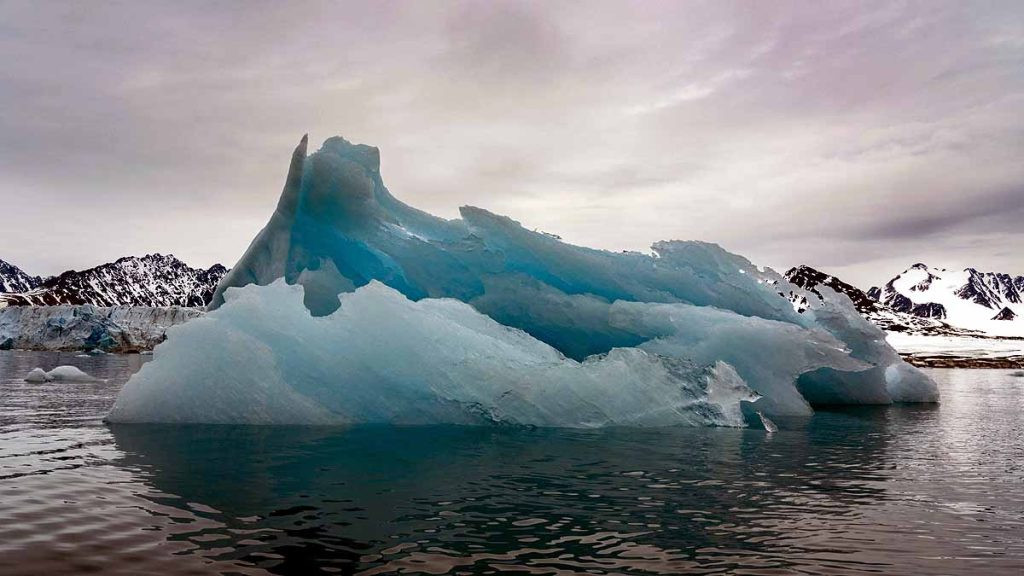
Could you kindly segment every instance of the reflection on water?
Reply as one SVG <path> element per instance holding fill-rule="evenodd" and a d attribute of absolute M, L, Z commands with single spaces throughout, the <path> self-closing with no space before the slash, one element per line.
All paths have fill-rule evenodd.
<path fill-rule="evenodd" d="M 457 573 L 614 574 L 743 573 L 1017 574 L 1024 568 L 1024 418 L 1024 380 L 1004 371 L 934 371 L 944 395 L 942 407 L 872 407 L 821 412 L 807 421 L 778 422 L 783 429 L 772 436 L 755 430 L 689 429 L 577 431 L 442 427 L 280 428 L 216 426 L 104 426 L 100 421 L 138 357 L 74 358 L 7 352 L 0 357 L 0 571 L 27 574 L 84 571 L 139 573 Z M 57 362 L 78 364 L 111 383 L 27 385 L 16 379 L 37 364 L 47 369 Z"/>

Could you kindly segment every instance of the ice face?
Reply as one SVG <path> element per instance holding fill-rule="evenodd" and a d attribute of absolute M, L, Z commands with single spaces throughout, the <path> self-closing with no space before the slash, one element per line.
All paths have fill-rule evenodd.
<path fill-rule="evenodd" d="M 634 348 L 618 348 L 578 363 L 522 331 L 504 326 L 456 299 L 425 299 L 415 302 L 377 281 L 341 296 L 338 309 L 326 316 L 313 317 L 303 303 L 303 288 L 278 281 L 268 286 L 228 290 L 224 306 L 208 316 L 172 329 L 170 340 L 156 349 L 155 356 L 123 389 L 108 419 L 117 422 L 184 422 L 272 424 L 430 423 L 503 424 L 570 427 L 696 425 L 742 426 L 744 422 L 740 404 L 758 397 L 728 365 L 719 361 L 707 367 Z"/>
<path fill-rule="evenodd" d="M 736 425 L 741 401 L 761 395 L 755 407 L 768 416 L 810 414 L 814 404 L 937 400 L 936 387 L 923 373 L 904 363 L 843 296 L 826 293 L 823 302 L 800 314 L 782 294 L 802 292 L 770 269 L 761 269 L 711 243 L 673 241 L 654 244 L 651 255 L 602 251 L 569 245 L 550 235 L 526 230 L 512 219 L 464 206 L 459 220 L 442 220 L 401 203 L 383 186 L 377 149 L 334 137 L 307 158 L 305 137 L 294 153 L 282 196 L 269 223 L 218 287 L 207 317 L 173 330 L 154 358 L 126 387 L 110 418 L 131 421 L 255 422 L 503 422 L 552 426 L 699 424 Z"/>

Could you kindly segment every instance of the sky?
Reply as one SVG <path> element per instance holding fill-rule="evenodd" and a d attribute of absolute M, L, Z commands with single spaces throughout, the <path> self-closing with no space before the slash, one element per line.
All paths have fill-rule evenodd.
<path fill-rule="evenodd" d="M 292 149 L 307 131 L 313 148 L 333 134 L 381 148 L 383 179 L 395 197 L 437 215 L 454 219 L 461 204 L 486 208 L 579 245 L 645 251 L 655 240 L 707 240 L 781 271 L 804 262 L 864 287 L 882 283 L 914 263 L 1024 274 L 1024 2 L 695 2 L 55 2 L 0 0 L 0 243 L 0 258 L 40 276 L 93 266 L 127 255 L 172 253 L 193 265 L 233 264 L 269 217 L 280 193 Z"/>

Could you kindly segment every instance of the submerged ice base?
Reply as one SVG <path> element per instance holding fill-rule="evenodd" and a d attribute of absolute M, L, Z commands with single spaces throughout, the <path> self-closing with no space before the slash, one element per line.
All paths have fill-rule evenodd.
<path fill-rule="evenodd" d="M 803 292 L 770 269 L 763 270 L 711 243 L 673 241 L 654 244 L 653 254 L 615 253 L 567 245 L 551 235 L 526 230 L 512 219 L 464 206 L 459 220 L 442 220 L 401 203 L 382 185 L 377 149 L 333 138 L 307 158 L 305 137 L 295 152 L 282 196 L 270 221 L 219 286 L 207 316 L 171 330 L 152 361 L 126 385 L 109 418 L 114 421 L 155 422 L 336 423 L 502 423 L 550 426 L 662 425 L 679 424 L 742 425 L 741 403 L 751 401 L 764 416 L 809 415 L 814 404 L 874 404 L 937 401 L 937 387 L 921 372 L 903 362 L 845 297 L 826 291 L 813 309 L 797 312 L 788 299 Z"/>

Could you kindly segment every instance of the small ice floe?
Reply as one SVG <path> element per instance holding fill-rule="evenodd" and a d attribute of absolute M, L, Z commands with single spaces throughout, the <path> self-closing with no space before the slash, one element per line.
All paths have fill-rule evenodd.
<path fill-rule="evenodd" d="M 48 372 L 38 367 L 33 369 L 25 378 L 26 382 L 34 383 L 55 382 L 99 382 L 103 380 L 94 377 L 73 366 L 67 365 L 63 365 L 55 368 Z"/>
<path fill-rule="evenodd" d="M 27 382 L 34 383 L 38 383 L 50 381 L 48 374 L 41 368 L 37 367 L 30 371 L 28 375 L 23 379 Z"/>
<path fill-rule="evenodd" d="M 759 417 L 764 429 L 768 434 L 772 434 L 778 431 L 777 425 L 773 422 L 766 416 L 760 411 L 756 412 Z"/>

